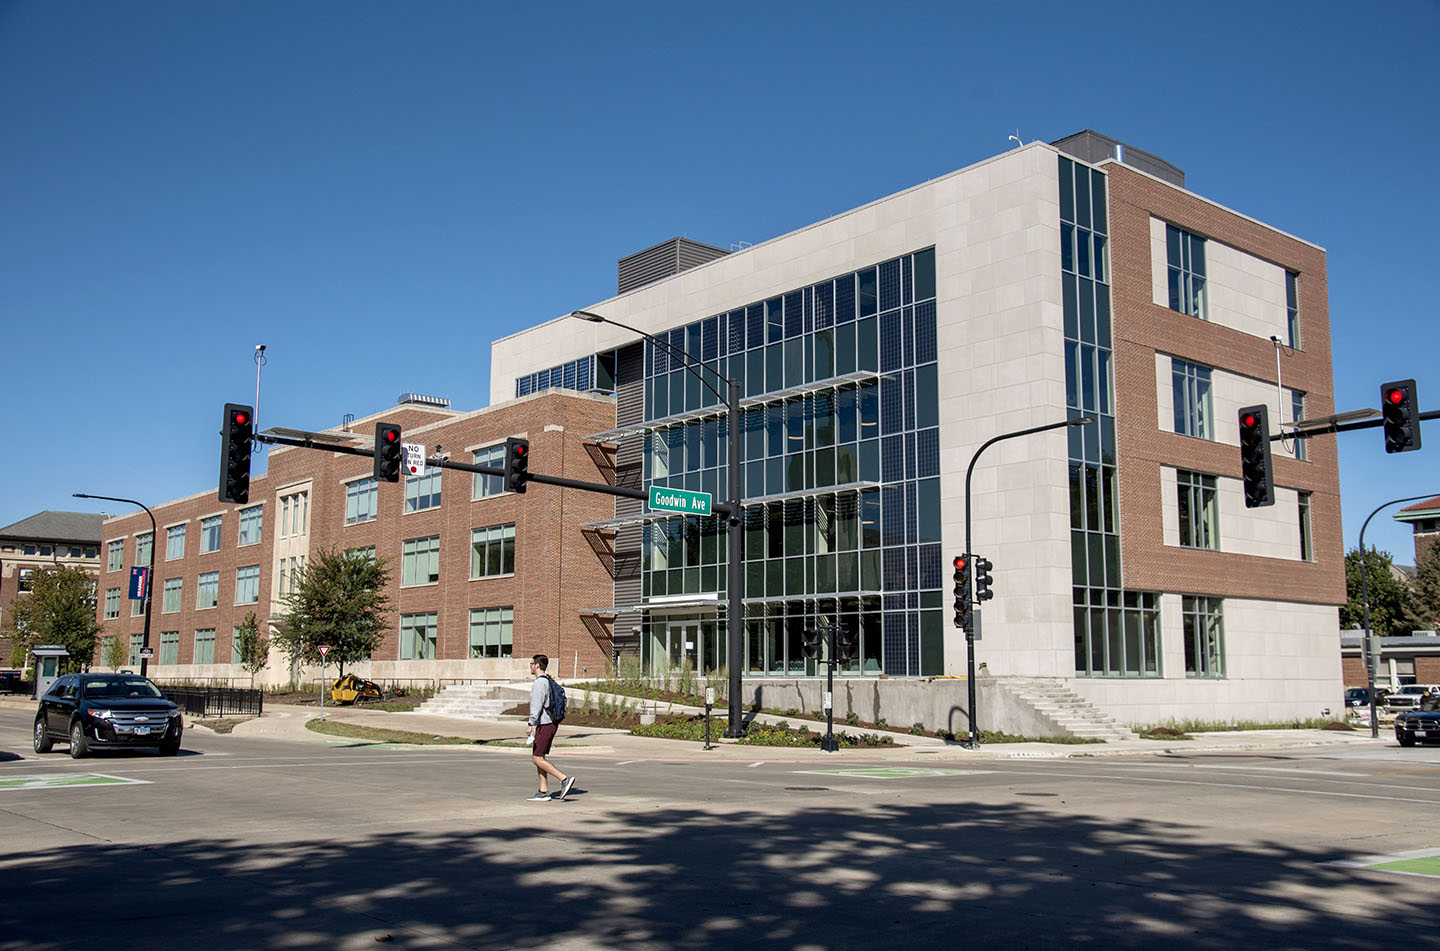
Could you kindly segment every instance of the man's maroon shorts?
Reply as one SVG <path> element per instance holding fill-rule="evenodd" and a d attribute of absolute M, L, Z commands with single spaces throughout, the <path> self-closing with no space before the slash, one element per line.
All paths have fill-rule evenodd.
<path fill-rule="evenodd" d="M 548 756 L 558 728 L 556 723 L 538 725 L 535 729 L 535 740 L 533 746 L 532 755 L 543 757 Z"/>

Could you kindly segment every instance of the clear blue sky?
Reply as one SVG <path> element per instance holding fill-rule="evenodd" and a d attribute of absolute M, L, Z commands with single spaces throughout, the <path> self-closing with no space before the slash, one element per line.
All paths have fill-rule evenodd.
<path fill-rule="evenodd" d="M 1381 381 L 1415 376 L 1424 408 L 1440 408 L 1440 322 L 1435 311 L 1440 8 L 1433 2 L 1216 2 L 1203 5 L 1031 3 L 555 3 L 127 0 L 0 1 L 0 309 L 4 330 L 0 525 L 45 509 L 84 509 L 72 490 L 160 501 L 215 488 L 221 404 L 253 398 L 255 343 L 268 344 L 260 421 L 315 430 L 387 407 L 403 390 L 446 395 L 464 410 L 487 403 L 490 340 L 613 295 L 616 258 L 680 233 L 715 245 L 761 241 L 1006 150 L 1008 134 L 1047 141 L 1090 127 L 1165 157 L 1186 171 L 1191 190 L 1327 248 L 1338 409 L 1377 405 Z M 1378 430 L 1340 436 L 1346 547 L 1373 506 L 1392 497 L 1440 493 L 1440 424 L 1427 423 L 1423 451 L 1386 457 Z M 1410 563 L 1410 533 L 1382 513 L 1366 537 Z"/>

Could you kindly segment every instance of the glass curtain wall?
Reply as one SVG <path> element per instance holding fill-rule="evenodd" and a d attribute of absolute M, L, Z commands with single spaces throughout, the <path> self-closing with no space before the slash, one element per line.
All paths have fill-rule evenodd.
<path fill-rule="evenodd" d="M 1062 277 L 1068 414 L 1092 416 L 1097 424 L 1068 428 L 1075 664 L 1079 676 L 1135 677 L 1159 676 L 1159 596 L 1153 593 L 1122 590 L 1117 490 L 1106 179 L 1101 172 L 1062 156 L 1059 161 Z"/>
<path fill-rule="evenodd" d="M 856 634 L 859 649 L 847 672 L 912 676 L 942 672 L 942 636 L 935 254 L 931 247 L 657 334 L 673 348 L 715 372 L 701 371 L 721 394 L 727 388 L 716 376 L 740 380 L 742 391 L 742 473 L 745 510 L 745 668 L 750 674 L 815 674 L 800 649 L 805 628 L 839 624 Z M 645 343 L 645 420 L 656 427 L 644 439 L 645 484 L 707 492 L 721 501 L 729 496 L 728 419 L 721 399 L 663 347 Z M 650 523 L 643 531 L 642 594 L 647 599 L 726 594 L 725 526 L 719 518 L 676 517 Z M 655 617 L 645 643 L 652 669 L 693 657 L 699 669 L 725 665 L 722 650 L 686 649 L 687 636 L 668 633 L 681 616 Z"/>

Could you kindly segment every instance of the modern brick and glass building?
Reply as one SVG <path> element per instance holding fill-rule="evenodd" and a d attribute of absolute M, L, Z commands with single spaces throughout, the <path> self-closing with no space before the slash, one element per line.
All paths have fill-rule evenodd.
<path fill-rule="evenodd" d="M 618 295 L 579 307 L 654 335 L 743 386 L 743 419 L 729 420 L 719 399 L 665 349 L 614 326 L 559 317 L 492 344 L 492 404 L 556 389 L 614 389 L 608 425 L 587 433 L 594 445 L 614 446 L 618 483 L 707 491 L 724 500 L 731 478 L 740 478 L 745 500 L 743 656 L 726 657 L 726 544 L 720 520 L 645 511 L 643 501 L 619 500 L 582 526 L 596 551 L 613 549 L 614 590 L 580 610 L 655 671 L 741 664 L 748 679 L 817 676 L 801 647 L 806 627 L 837 624 L 858 634 L 859 653 L 844 675 L 912 679 L 966 673 L 966 642 L 952 623 L 950 558 L 964 550 L 964 472 L 978 446 L 1000 434 L 1089 415 L 1096 423 L 998 443 L 976 464 L 972 505 L 974 551 L 994 561 L 995 599 L 983 605 L 977 660 L 994 679 L 1051 678 L 1122 721 L 1311 717 L 1340 702 L 1337 607 L 1345 598 L 1335 442 L 1275 442 L 1276 504 L 1247 510 L 1241 493 L 1237 409 L 1264 403 L 1276 423 L 1333 412 L 1325 251 L 1185 189 L 1184 173 L 1166 161 L 1088 130 L 1053 144 L 1032 143 L 735 253 L 678 239 L 622 260 Z M 743 426 L 743 469 L 729 472 L 725 449 L 729 425 Z"/>
<path fill-rule="evenodd" d="M 233 634 L 252 611 L 263 628 L 286 611 L 283 600 L 318 549 L 357 550 L 386 558 L 390 568 L 390 631 L 362 672 L 375 680 L 456 680 L 523 677 L 530 654 L 547 652 L 564 674 L 599 671 L 612 654 L 608 631 L 586 625 L 583 609 L 610 598 L 612 576 L 572 526 L 610 513 L 610 496 L 552 487 L 523 494 L 503 492 L 500 478 L 432 467 L 397 484 L 376 482 L 371 458 L 318 449 L 271 447 L 265 473 L 252 477 L 247 505 L 218 503 L 216 487 L 153 507 L 158 530 L 150 634 L 151 676 L 164 680 L 243 680 Z M 610 468 L 610 455 L 580 437 L 614 422 L 614 404 L 609 397 L 554 390 L 467 413 L 450 410 L 446 401 L 406 394 L 395 407 L 326 433 L 331 440 L 371 449 L 376 421 L 400 424 L 405 438 L 451 460 L 500 466 L 507 436 L 529 438 L 534 467 L 582 481 L 603 482 Z M 105 637 L 124 638 L 132 665 L 138 665 L 144 621 L 143 602 L 127 600 L 129 567 L 149 562 L 150 520 L 141 512 L 104 521 L 99 607 Z M 287 682 L 293 674 L 276 651 L 258 682 Z"/>

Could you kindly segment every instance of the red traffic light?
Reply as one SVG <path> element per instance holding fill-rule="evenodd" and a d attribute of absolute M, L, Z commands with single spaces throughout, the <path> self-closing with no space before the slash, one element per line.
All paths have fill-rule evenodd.
<path fill-rule="evenodd" d="M 234 422 L 238 425 L 245 425 L 248 421 L 248 414 L 242 411 L 234 413 Z"/>
<path fill-rule="evenodd" d="M 386 442 L 393 443 L 399 439 L 399 431 L 392 429 L 388 429 L 384 431 L 384 438 Z"/>
<path fill-rule="evenodd" d="M 1389 390 L 1386 394 L 1386 400 L 1393 405 L 1398 406 L 1405 402 L 1406 394 L 1402 389 L 1397 388 Z"/>
<path fill-rule="evenodd" d="M 953 560 L 953 567 L 958 571 L 964 571 L 967 565 L 967 559 L 963 556 L 956 556 Z"/>
<path fill-rule="evenodd" d="M 1253 414 L 1246 414 L 1242 419 L 1242 425 L 1247 428 L 1255 426 L 1256 422 L 1256 416 Z"/>
<path fill-rule="evenodd" d="M 513 449 L 515 456 L 525 456 L 528 452 L 528 446 L 522 443 L 514 445 Z"/>

